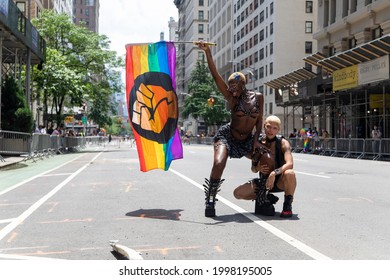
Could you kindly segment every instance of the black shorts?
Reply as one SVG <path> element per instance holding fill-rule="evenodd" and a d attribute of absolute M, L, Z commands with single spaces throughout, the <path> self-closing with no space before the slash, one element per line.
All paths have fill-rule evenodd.
<path fill-rule="evenodd" d="M 274 186 L 273 187 L 269 192 L 273 193 L 278 192 L 285 192 L 277 187 L 277 183 L 280 178 L 281 175 L 277 175 L 275 178 Z"/>
<path fill-rule="evenodd" d="M 227 148 L 228 154 L 230 158 L 240 158 L 244 156 L 250 155 L 252 153 L 253 145 L 253 136 L 251 133 L 248 137 L 248 138 L 242 141 L 238 141 L 232 136 L 230 128 L 230 124 L 226 124 L 226 125 L 221 126 L 214 138 L 214 143 L 221 141 Z"/>

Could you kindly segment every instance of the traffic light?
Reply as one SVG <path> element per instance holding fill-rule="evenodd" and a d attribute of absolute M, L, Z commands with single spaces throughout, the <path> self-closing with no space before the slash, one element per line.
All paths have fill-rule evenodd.
<path fill-rule="evenodd" d="M 210 107 L 214 106 L 215 100 L 213 97 L 210 97 L 207 102 L 208 106 Z"/>

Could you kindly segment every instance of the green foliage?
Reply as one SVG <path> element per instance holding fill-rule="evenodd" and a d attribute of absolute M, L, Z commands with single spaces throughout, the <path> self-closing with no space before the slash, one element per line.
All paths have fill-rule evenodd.
<path fill-rule="evenodd" d="M 14 130 L 16 131 L 29 133 L 32 131 L 33 127 L 33 115 L 30 109 L 26 107 L 22 108 L 18 108 L 15 113 L 15 121 Z"/>
<path fill-rule="evenodd" d="M 185 98 L 182 114 L 186 119 L 190 114 L 196 119 L 201 118 L 205 121 L 206 125 L 220 124 L 227 121 L 230 115 L 225 106 L 225 100 L 222 95 L 218 91 L 214 81 L 209 72 L 209 70 L 205 63 L 198 61 L 195 68 L 192 73 L 190 82 L 188 86 L 190 96 Z M 207 100 L 211 97 L 213 97 L 215 101 L 213 106 L 209 106 Z"/>
<path fill-rule="evenodd" d="M 56 123 L 61 123 L 64 108 L 81 107 L 84 100 L 89 102 L 88 117 L 102 127 L 110 122 L 109 114 L 112 110 L 112 105 L 109 101 L 109 97 L 118 92 L 122 91 L 122 83 L 120 77 L 120 69 L 125 65 L 122 58 L 117 57 L 116 52 L 109 50 L 109 41 L 106 35 L 100 35 L 90 31 L 84 26 L 73 24 L 68 15 L 64 14 L 58 14 L 50 10 L 44 10 L 37 18 L 33 19 L 33 24 L 45 39 L 47 44 L 47 57 L 42 69 L 35 68 L 33 79 L 35 90 L 38 94 L 36 98 L 42 98 L 44 106 L 44 115 L 48 115 L 48 111 L 56 113 Z"/>
<path fill-rule="evenodd" d="M 32 111 L 28 108 L 22 88 L 17 84 L 13 77 L 6 77 L 3 83 L 2 88 L 2 109 L 1 111 L 2 129 L 6 130 L 24 132 L 30 133 L 32 131 L 33 121 Z"/>

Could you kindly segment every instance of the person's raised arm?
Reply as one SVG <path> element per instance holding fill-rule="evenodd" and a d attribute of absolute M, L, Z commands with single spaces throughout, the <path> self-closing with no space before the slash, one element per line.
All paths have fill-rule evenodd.
<path fill-rule="evenodd" d="M 258 99 L 259 111 L 259 115 L 258 115 L 255 127 L 256 130 L 254 134 L 253 148 L 253 152 L 254 152 L 256 148 L 260 147 L 260 145 L 259 138 L 262 131 L 263 125 L 263 110 L 264 98 L 262 94 L 260 93 L 256 93 L 256 98 Z"/>
<path fill-rule="evenodd" d="M 223 95 L 228 101 L 231 97 L 231 95 L 228 91 L 228 86 L 218 72 L 212 56 L 211 51 L 208 44 L 204 42 L 200 41 L 195 43 L 198 47 L 205 51 L 207 61 L 209 69 L 218 89 Z"/>

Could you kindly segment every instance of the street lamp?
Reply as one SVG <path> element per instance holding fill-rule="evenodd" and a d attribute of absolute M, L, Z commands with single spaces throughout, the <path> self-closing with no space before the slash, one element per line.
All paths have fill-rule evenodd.
<path fill-rule="evenodd" d="M 256 79 L 254 72 L 257 70 L 254 67 L 247 65 L 241 62 L 235 61 L 231 60 L 233 61 L 229 61 L 229 63 L 242 65 L 242 66 L 246 67 L 242 70 L 245 70 L 251 77 L 253 90 L 255 90 L 255 77 Z"/>

